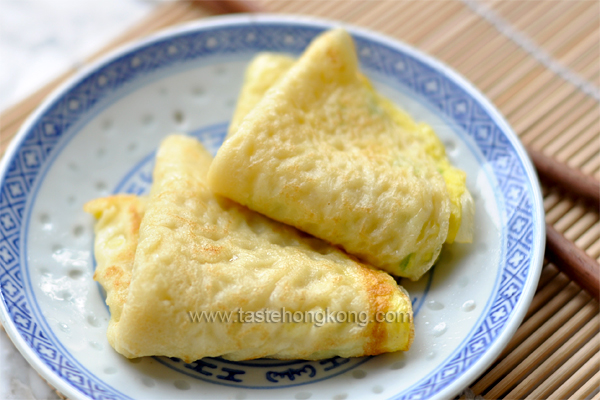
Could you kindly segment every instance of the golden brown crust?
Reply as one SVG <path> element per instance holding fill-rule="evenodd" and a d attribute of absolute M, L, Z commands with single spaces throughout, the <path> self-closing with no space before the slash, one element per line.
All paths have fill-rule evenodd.
<path fill-rule="evenodd" d="M 131 279 L 134 260 L 139 234 L 140 225 L 143 214 L 143 200 L 133 195 L 115 195 L 90 201 L 84 205 L 84 210 L 94 215 L 98 221 L 96 225 L 96 235 L 106 235 L 102 238 L 97 238 L 95 250 L 98 265 L 94 274 L 93 278 L 107 290 L 107 302 L 115 321 L 117 321 L 125 304 Z M 112 226 L 112 230 L 104 230 L 108 226 Z"/>
<path fill-rule="evenodd" d="M 138 237 L 141 220 L 143 215 L 138 202 L 132 202 L 129 207 L 128 211 L 129 219 L 129 226 L 130 230 L 129 231 L 132 238 Z"/>
<path fill-rule="evenodd" d="M 382 312 L 384 313 L 391 309 L 389 299 L 391 297 L 392 291 L 389 285 L 388 279 L 392 279 L 388 275 L 381 272 L 365 268 L 360 270 L 363 276 L 367 290 L 368 298 L 371 309 L 370 314 L 374 320 L 377 314 Z M 369 339 L 365 347 L 365 354 L 370 355 L 376 355 L 386 351 L 385 349 L 387 333 L 382 323 L 376 321 L 370 324 L 371 330 L 369 333 Z"/>

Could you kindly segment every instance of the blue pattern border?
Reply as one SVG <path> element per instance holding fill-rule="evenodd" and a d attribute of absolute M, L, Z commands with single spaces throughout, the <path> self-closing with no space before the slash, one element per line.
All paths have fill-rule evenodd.
<path fill-rule="evenodd" d="M 200 58 L 237 53 L 252 53 L 265 50 L 298 53 L 319 33 L 329 25 L 323 23 L 279 21 L 267 18 L 251 20 L 241 17 L 225 19 L 190 29 L 180 29 L 169 35 L 149 40 L 106 61 L 77 79 L 70 87 L 44 106 L 19 134 L 3 161 L 0 185 L 0 294 L 2 318 L 8 329 L 18 332 L 21 350 L 38 359 L 68 387 L 91 399 L 123 399 L 127 397 L 91 374 L 48 333 L 32 308 L 23 261 L 26 256 L 20 239 L 25 229 L 26 204 L 34 188 L 34 183 L 50 158 L 59 141 L 73 126 L 103 100 L 133 81 L 161 69 Z M 517 139 L 494 109 L 471 87 L 435 62 L 411 49 L 359 30 L 352 30 L 363 68 L 389 76 L 409 91 L 423 98 L 442 115 L 460 126 L 476 144 L 492 171 L 503 201 L 506 226 L 505 261 L 489 312 L 467 339 L 466 344 L 433 373 L 395 398 L 400 399 L 429 398 L 442 392 L 465 374 L 473 374 L 472 367 L 491 349 L 498 346 L 499 338 L 507 329 L 514 331 L 524 314 L 524 307 L 531 297 L 540 271 L 543 236 L 541 198 L 532 169 Z"/>

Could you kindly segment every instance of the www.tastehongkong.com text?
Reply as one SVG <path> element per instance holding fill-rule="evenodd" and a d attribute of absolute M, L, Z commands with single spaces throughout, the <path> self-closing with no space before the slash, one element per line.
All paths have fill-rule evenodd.
<path fill-rule="evenodd" d="M 352 323 L 362 327 L 366 326 L 369 323 L 407 323 L 411 320 L 411 315 L 400 311 L 376 312 L 371 315 L 366 311 L 330 311 L 328 307 L 324 310 L 304 311 L 292 311 L 282 308 L 278 310 L 263 309 L 255 311 L 246 311 L 239 309 L 232 311 L 188 311 L 189 319 L 194 323 L 297 323 L 311 323 L 315 326 L 320 327 L 329 323 Z"/>

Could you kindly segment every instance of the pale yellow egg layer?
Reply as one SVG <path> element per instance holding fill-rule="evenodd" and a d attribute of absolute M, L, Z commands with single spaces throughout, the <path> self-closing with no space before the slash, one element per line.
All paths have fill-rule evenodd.
<path fill-rule="evenodd" d="M 451 211 L 448 234 L 446 238 L 446 243 L 451 243 L 455 240 L 461 243 L 470 243 L 472 239 L 474 206 L 473 200 L 466 186 L 466 173 L 452 166 L 447 159 L 444 146 L 430 126 L 425 123 L 417 123 L 405 112 L 388 99 L 378 94 L 364 75 L 359 75 L 366 87 L 374 93 L 381 107 L 387 111 L 391 117 L 407 134 L 412 135 L 422 144 L 426 152 L 436 164 L 446 183 L 451 202 Z M 285 75 L 297 60 L 292 57 L 278 53 L 265 52 L 256 55 L 246 69 L 244 81 L 237 103 L 235 111 L 228 129 L 227 138 L 237 131 L 239 125 L 245 117 L 258 103 L 267 91 Z"/>
<path fill-rule="evenodd" d="M 249 67 L 242 93 L 251 92 L 253 96 L 241 96 L 228 138 L 219 151 L 209 173 L 209 184 L 213 190 L 270 217 L 294 226 L 341 247 L 371 264 L 396 275 L 417 279 L 431 267 L 445 242 L 471 241 L 472 201 L 465 187 L 465 173 L 452 167 L 446 159 L 443 146 L 430 128 L 416 124 L 387 100 L 378 95 L 359 72 L 352 40 L 342 29 L 325 33 L 316 39 L 298 61 L 268 54 L 257 57 Z"/>
<path fill-rule="evenodd" d="M 334 356 L 351 357 L 408 349 L 413 337 L 412 308 L 407 294 L 389 275 L 360 263 L 340 250 L 290 227 L 271 220 L 231 201 L 213 194 L 206 184 L 206 175 L 212 158 L 197 140 L 183 136 L 169 136 L 158 151 L 151 193 L 147 201 L 131 196 L 115 196 L 90 202 L 85 208 L 97 217 L 95 250 L 98 265 L 95 277 L 105 287 L 111 312 L 108 340 L 118 352 L 128 357 L 163 355 L 191 361 L 208 356 L 222 356 L 233 361 L 266 357 L 284 359 L 320 359 Z M 246 312 L 271 311 L 343 313 L 347 316 L 367 313 L 370 320 L 387 313 L 404 316 L 389 322 L 349 323 L 329 321 L 321 326 L 312 322 L 238 323 L 191 321 L 190 312 L 232 312 L 240 309 Z"/>

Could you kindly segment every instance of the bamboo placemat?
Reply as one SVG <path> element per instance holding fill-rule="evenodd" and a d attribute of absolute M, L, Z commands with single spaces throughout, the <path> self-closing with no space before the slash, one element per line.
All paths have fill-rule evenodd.
<path fill-rule="evenodd" d="M 257 8 L 269 12 L 313 15 L 343 21 L 373 29 L 408 43 L 442 60 L 473 82 L 501 111 L 525 144 L 598 179 L 600 175 L 600 2 L 593 0 L 520 0 L 459 0 L 423 1 L 407 0 L 371 1 L 261 0 L 254 3 Z M 546 263 L 533 301 L 522 325 L 496 362 L 462 394 L 462 398 L 551 399 L 600 399 L 600 319 L 598 303 L 551 264 Z M 600 259 L 600 227 L 598 210 L 568 196 L 567 191 L 543 186 L 546 220 L 596 260 Z M 142 37 L 167 26 L 215 14 L 202 2 L 180 2 L 162 4 L 146 19 L 87 61 L 93 60 L 122 43 Z M 53 88 L 75 71 L 71 71 L 0 115 L 0 155 L 27 116 Z"/>

